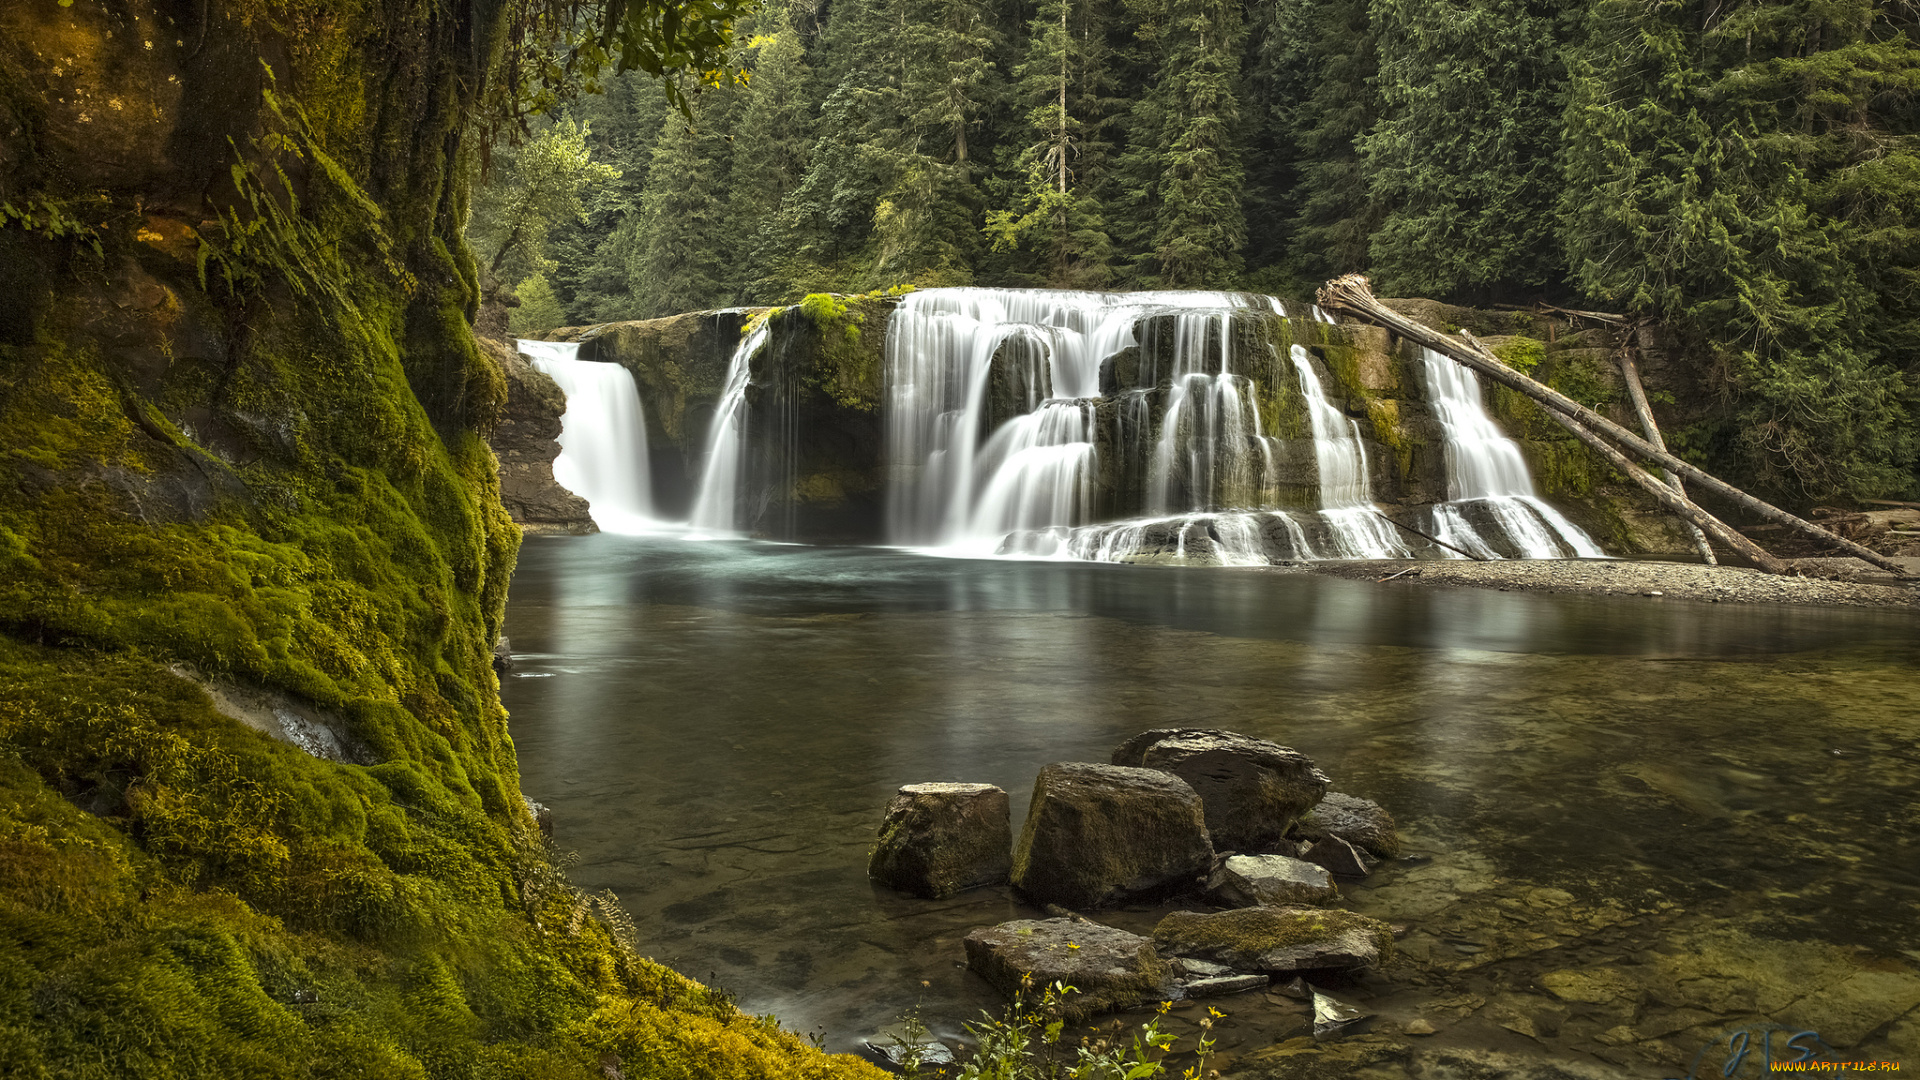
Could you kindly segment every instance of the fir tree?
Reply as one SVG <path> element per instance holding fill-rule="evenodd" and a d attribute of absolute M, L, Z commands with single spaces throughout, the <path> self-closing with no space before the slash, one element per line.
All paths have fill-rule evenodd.
<path fill-rule="evenodd" d="M 1074 38 L 1072 0 L 1045 0 L 1032 24 L 1028 55 L 1016 70 L 1020 96 L 1031 104 L 1027 125 L 1037 140 L 1019 156 L 1022 175 L 1015 209 L 990 213 L 987 228 L 997 250 L 1012 250 L 1024 244 L 1042 254 L 1039 278 L 1054 287 L 1099 287 L 1110 278 L 1113 249 L 1106 232 L 1100 206 L 1084 176 L 1083 151 L 1085 125 L 1072 107 L 1087 104 L 1089 96 L 1075 87 L 1089 79 L 1088 51 Z"/>
<path fill-rule="evenodd" d="M 1125 164 L 1132 211 L 1141 223 L 1134 233 L 1141 282 L 1166 288 L 1229 287 L 1239 276 L 1246 227 L 1241 198 L 1244 176 L 1237 143 L 1239 54 L 1243 29 L 1239 5 L 1226 0 L 1137 0 L 1133 9 L 1141 20 L 1139 36 L 1157 62 L 1153 85 L 1134 112 Z"/>
<path fill-rule="evenodd" d="M 729 226 L 727 181 L 733 144 L 726 132 L 731 111 L 739 95 L 731 88 L 709 89 L 692 102 L 692 124 L 676 112 L 668 114 L 653 154 L 648 185 L 642 196 L 636 223 L 637 246 L 627 269 L 640 317 L 654 317 L 718 306 L 728 302 L 740 236 Z"/>
<path fill-rule="evenodd" d="M 1395 293 L 1485 301 L 1497 290 L 1513 296 L 1540 289 L 1559 278 L 1551 214 L 1559 192 L 1557 161 L 1563 93 L 1563 0 L 1372 0 L 1371 12 L 1380 60 L 1375 85 L 1383 115 L 1359 143 L 1371 196 L 1386 211 L 1370 241 L 1370 262 L 1382 288 Z"/>

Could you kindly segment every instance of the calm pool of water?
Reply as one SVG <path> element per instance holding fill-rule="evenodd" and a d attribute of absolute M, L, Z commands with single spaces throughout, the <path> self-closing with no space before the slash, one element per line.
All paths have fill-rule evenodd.
<path fill-rule="evenodd" d="M 1303 1040 L 1300 1006 L 1271 994 L 1228 999 L 1222 1041 L 1232 1066 L 1280 1068 L 1307 1056 L 1380 1075 L 1417 1075 L 1419 1056 L 1455 1052 L 1588 1064 L 1636 1076 L 1679 1076 L 1703 1041 L 1744 1022 L 1820 1025 L 1830 1045 L 1920 1062 L 1920 676 L 1920 621 L 1907 612 L 1730 605 L 1380 585 L 1277 572 L 948 560 L 890 551 L 603 536 L 528 539 L 509 600 L 508 626 L 517 666 L 502 684 L 528 794 L 554 807 L 557 843 L 581 854 L 573 876 L 586 889 L 614 888 L 636 916 L 645 951 L 845 1050 L 918 1001 L 936 1032 L 953 1036 L 995 997 L 963 968 L 959 939 L 971 927 L 1034 914 L 1001 888 L 925 903 L 869 886 L 863 868 L 884 804 L 900 784 L 932 780 L 990 781 L 1013 793 L 1016 829 L 1036 770 L 1052 760 L 1104 761 L 1113 746 L 1147 726 L 1226 727 L 1301 748 L 1345 791 L 1378 800 L 1400 820 L 1411 853 L 1347 892 L 1350 906 L 1409 927 L 1397 963 L 1338 989 L 1380 1016 L 1373 1035 L 1321 1048 Z M 1393 1036 L 1416 1017 L 1440 1030 L 1411 1044 Z M 1114 913 L 1130 930 L 1150 927 L 1158 909 Z"/>

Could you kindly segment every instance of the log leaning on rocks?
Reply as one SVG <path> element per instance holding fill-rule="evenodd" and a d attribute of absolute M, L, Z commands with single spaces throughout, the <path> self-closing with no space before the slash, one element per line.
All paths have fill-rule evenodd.
<path fill-rule="evenodd" d="M 1743 556 L 1764 572 L 1778 574 L 1790 573 L 1790 567 L 1729 526 L 1717 519 L 1637 465 L 1615 448 L 1574 420 L 1559 413 L 1549 412 L 1550 417 L 1615 468 L 1641 487 L 1665 508 L 1696 529 L 1703 531 Z"/>
<path fill-rule="evenodd" d="M 1463 331 L 1464 341 L 1436 331 L 1384 306 L 1373 294 L 1366 276 L 1351 274 L 1329 281 L 1318 291 L 1317 300 L 1322 309 L 1345 312 L 1391 330 L 1406 339 L 1435 350 L 1482 375 L 1527 396 L 1552 414 L 1562 415 L 1640 457 L 1665 468 L 1686 481 L 1713 492 L 1761 518 L 1786 527 L 1900 577 L 1913 577 L 1905 567 L 1867 548 L 1769 504 L 1656 447 L 1619 424 L 1503 364 L 1488 348 Z"/>
<path fill-rule="evenodd" d="M 1634 353 L 1634 335 L 1637 328 L 1630 327 L 1620 349 L 1618 361 L 1629 398 L 1646 439 L 1659 450 L 1666 451 L 1667 447 L 1661 434 L 1639 375 Z M 1691 519 L 1682 515 L 1696 548 L 1707 565 L 1717 565 L 1717 560 L 1702 528 Z M 1669 470 L 1663 470 L 1663 477 L 1670 488 L 1682 498 L 1686 497 L 1683 481 Z"/>

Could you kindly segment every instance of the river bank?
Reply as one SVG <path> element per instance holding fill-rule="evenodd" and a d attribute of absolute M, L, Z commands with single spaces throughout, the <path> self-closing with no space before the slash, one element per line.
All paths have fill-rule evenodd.
<path fill-rule="evenodd" d="M 1769 575 L 1749 568 L 1659 561 L 1567 560 L 1440 561 L 1378 560 L 1314 563 L 1296 567 L 1313 573 L 1352 580 L 1389 581 L 1428 586 L 1605 595 L 1637 595 L 1651 599 L 1676 599 L 1723 603 L 1782 603 L 1830 606 L 1913 607 L 1920 604 L 1920 588 L 1877 571 L 1856 559 L 1795 559 L 1793 564 L 1804 576 Z M 1901 560 L 1920 574 L 1920 557 Z"/>

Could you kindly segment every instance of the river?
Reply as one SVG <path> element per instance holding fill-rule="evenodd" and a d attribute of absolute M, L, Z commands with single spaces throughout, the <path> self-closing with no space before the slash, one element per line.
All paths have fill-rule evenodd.
<path fill-rule="evenodd" d="M 1378 1016 L 1370 1036 L 1314 1045 L 1301 1005 L 1272 993 L 1220 1000 L 1222 1065 L 1285 1067 L 1313 1056 L 1325 1068 L 1412 1076 L 1424 1054 L 1524 1063 L 1578 1062 L 1619 1076 L 1678 1076 L 1724 1030 L 1765 1022 L 1814 1029 L 1842 1056 L 1920 1059 L 1920 623 L 1907 611 L 1692 603 L 1640 597 L 1550 595 L 1360 583 L 1292 572 L 933 558 L 901 551 L 601 535 L 527 539 L 510 595 L 507 626 L 517 661 L 502 685 L 527 793 L 554 808 L 558 846 L 578 852 L 577 884 L 616 891 L 636 918 L 643 953 L 738 993 L 740 1005 L 847 1050 L 918 1002 L 934 1032 L 951 1040 L 996 997 L 964 967 L 959 939 L 973 927 L 1036 914 L 1001 887 L 925 902 L 870 886 L 863 871 L 885 803 L 900 784 L 932 780 L 989 781 L 1010 791 L 1017 831 L 1035 772 L 1048 761 L 1105 761 L 1113 746 L 1149 726 L 1223 727 L 1274 740 L 1309 753 L 1342 791 L 1377 800 L 1398 818 L 1408 855 L 1346 890 L 1348 906 L 1408 927 L 1392 966 L 1329 987 Z M 1144 932 L 1165 908 L 1113 912 L 1114 923 Z M 1417 1018 L 1437 1034 L 1399 1036 Z"/>

